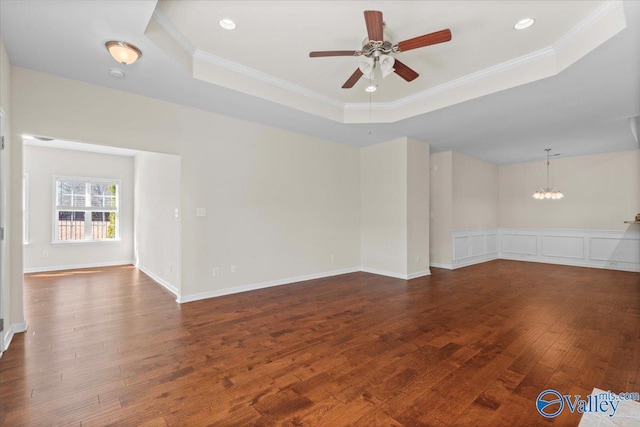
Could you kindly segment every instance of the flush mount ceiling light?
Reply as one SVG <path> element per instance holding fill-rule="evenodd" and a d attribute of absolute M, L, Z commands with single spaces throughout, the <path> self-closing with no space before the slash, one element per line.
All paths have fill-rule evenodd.
<path fill-rule="evenodd" d="M 558 200 L 564 198 L 564 196 L 562 192 L 556 188 L 549 185 L 549 176 L 550 154 L 551 148 L 545 149 L 547 156 L 547 184 L 545 188 L 540 188 L 534 193 L 532 197 L 538 200 L 549 199 L 554 200 Z M 557 156 L 558 154 L 553 155 Z"/>
<path fill-rule="evenodd" d="M 135 46 L 131 44 L 125 42 L 119 41 L 109 41 L 105 43 L 105 46 L 114 59 L 118 62 L 123 65 L 129 65 L 135 62 L 142 54 L 140 50 Z"/>
<path fill-rule="evenodd" d="M 237 28 L 236 23 L 232 20 L 228 18 L 224 18 L 219 21 L 219 24 L 223 29 L 228 30 L 233 30 Z"/>
<path fill-rule="evenodd" d="M 514 25 L 514 29 L 518 30 L 522 30 L 526 29 L 530 27 L 535 23 L 535 19 L 533 18 L 528 17 L 520 20 Z"/>

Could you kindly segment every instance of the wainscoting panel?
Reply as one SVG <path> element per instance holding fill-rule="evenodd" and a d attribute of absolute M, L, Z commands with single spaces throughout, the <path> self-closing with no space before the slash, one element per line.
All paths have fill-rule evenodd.
<path fill-rule="evenodd" d="M 502 247 L 501 250 L 502 253 L 518 255 L 536 255 L 538 252 L 537 236 L 534 234 L 528 234 L 524 233 L 505 233 L 501 234 Z"/>
<path fill-rule="evenodd" d="M 433 265 L 434 267 L 454 269 L 495 259 L 507 259 L 546 263 L 589 267 L 640 272 L 640 231 L 633 230 L 625 231 L 553 229 L 529 229 L 496 228 L 490 229 L 455 230 L 451 233 L 452 245 L 452 265 Z"/>
<path fill-rule="evenodd" d="M 452 245 L 453 249 L 452 268 L 457 268 L 488 261 L 498 258 L 497 244 L 498 234 L 498 229 L 476 229 L 472 230 L 457 230 L 452 232 Z"/>
<path fill-rule="evenodd" d="M 556 236 L 542 235 L 542 255 L 550 257 L 560 257 L 578 259 L 584 259 L 584 253 L 585 239 L 584 237 L 564 236 Z"/>
<path fill-rule="evenodd" d="M 558 264 L 611 269 L 640 272 L 640 232 L 635 231 L 578 230 L 552 229 L 499 229 L 499 235 L 502 242 L 499 258 Z"/>

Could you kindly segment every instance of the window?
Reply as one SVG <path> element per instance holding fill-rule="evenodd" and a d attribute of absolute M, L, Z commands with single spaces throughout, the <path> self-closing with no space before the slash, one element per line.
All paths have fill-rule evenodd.
<path fill-rule="evenodd" d="M 119 181 L 90 178 L 64 177 L 55 177 L 54 243 L 59 242 L 106 241 L 119 239 L 118 207 L 119 189 Z"/>

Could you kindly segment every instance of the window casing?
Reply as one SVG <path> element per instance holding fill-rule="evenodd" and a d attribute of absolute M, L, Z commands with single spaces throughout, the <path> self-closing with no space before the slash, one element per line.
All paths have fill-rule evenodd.
<path fill-rule="evenodd" d="M 68 243 L 106 241 L 114 241 L 119 240 L 119 204 L 120 180 L 106 179 L 56 176 L 54 180 L 54 198 L 53 243 Z"/>

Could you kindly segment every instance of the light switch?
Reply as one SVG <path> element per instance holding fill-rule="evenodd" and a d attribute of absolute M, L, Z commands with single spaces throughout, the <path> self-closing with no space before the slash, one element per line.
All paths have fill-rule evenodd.
<path fill-rule="evenodd" d="M 196 211 L 196 216 L 199 217 L 205 217 L 206 215 L 206 208 L 197 208 Z"/>

